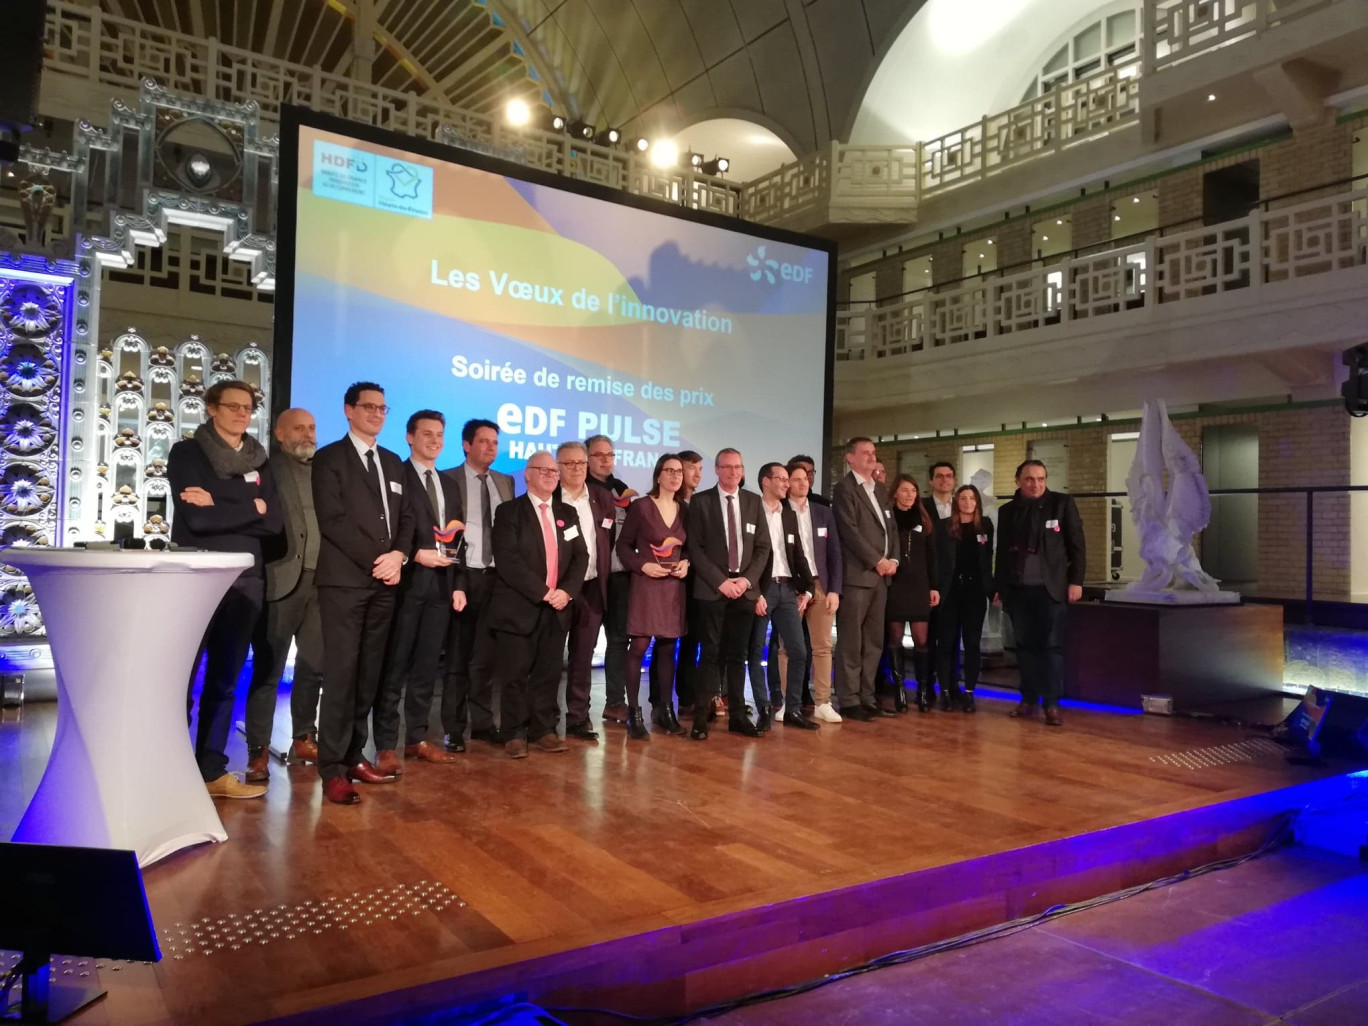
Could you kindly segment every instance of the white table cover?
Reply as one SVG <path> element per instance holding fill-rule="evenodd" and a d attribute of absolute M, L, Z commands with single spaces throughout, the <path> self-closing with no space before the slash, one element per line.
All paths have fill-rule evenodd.
<path fill-rule="evenodd" d="M 229 585 L 253 562 L 248 554 L 195 551 L 164 552 L 18 547 L 0 549 L 0 561 L 26 573 L 43 616 L 57 676 L 58 714 L 55 741 L 43 778 L 13 836 L 13 841 L 135 850 L 142 867 L 188 846 L 228 838 L 199 772 L 187 732 L 186 689 L 206 626 Z"/>

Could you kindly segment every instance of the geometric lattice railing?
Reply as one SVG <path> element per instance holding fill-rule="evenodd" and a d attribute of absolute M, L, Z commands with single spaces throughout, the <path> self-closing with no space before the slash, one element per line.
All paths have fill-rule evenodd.
<path fill-rule="evenodd" d="M 1343 0 L 1145 0 L 1143 14 L 1144 60 L 1147 73 L 1182 62 L 1206 52 L 1260 33 L 1323 9 Z"/>

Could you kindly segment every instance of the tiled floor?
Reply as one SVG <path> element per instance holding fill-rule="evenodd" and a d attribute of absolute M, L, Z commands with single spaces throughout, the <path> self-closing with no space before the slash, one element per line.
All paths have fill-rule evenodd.
<path fill-rule="evenodd" d="M 1289 848 L 1246 864 L 1074 915 L 1007 937 L 835 983 L 806 994 L 747 1008 L 711 1021 L 732 1025 L 820 1026 L 902 1024 L 1158 1024 L 1349 1026 L 1368 1023 L 1368 865 L 1300 848 Z"/>

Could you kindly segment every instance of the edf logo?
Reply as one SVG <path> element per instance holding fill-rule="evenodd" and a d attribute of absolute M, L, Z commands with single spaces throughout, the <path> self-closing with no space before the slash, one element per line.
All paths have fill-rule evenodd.
<path fill-rule="evenodd" d="M 766 256 L 766 245 L 759 245 L 754 253 L 746 255 L 746 263 L 753 269 L 749 272 L 750 280 L 758 282 L 763 278 L 768 284 L 775 284 L 777 279 L 800 284 L 808 284 L 813 280 L 814 269 L 803 265 L 777 261 Z"/>

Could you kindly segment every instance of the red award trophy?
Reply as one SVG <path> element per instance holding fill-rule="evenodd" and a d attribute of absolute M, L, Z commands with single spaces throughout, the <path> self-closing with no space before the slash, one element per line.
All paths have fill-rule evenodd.
<path fill-rule="evenodd" d="M 433 530 L 436 543 L 436 550 L 439 557 L 450 559 L 454 559 L 457 547 L 457 537 L 465 531 L 464 522 L 454 519 L 449 521 L 445 528 L 441 528 L 434 526 Z"/>
<path fill-rule="evenodd" d="M 651 544 L 650 548 L 657 564 L 672 573 L 676 570 L 679 564 L 678 558 L 673 558 L 676 548 L 682 544 L 681 540 L 673 536 L 669 536 L 658 545 Z"/>

